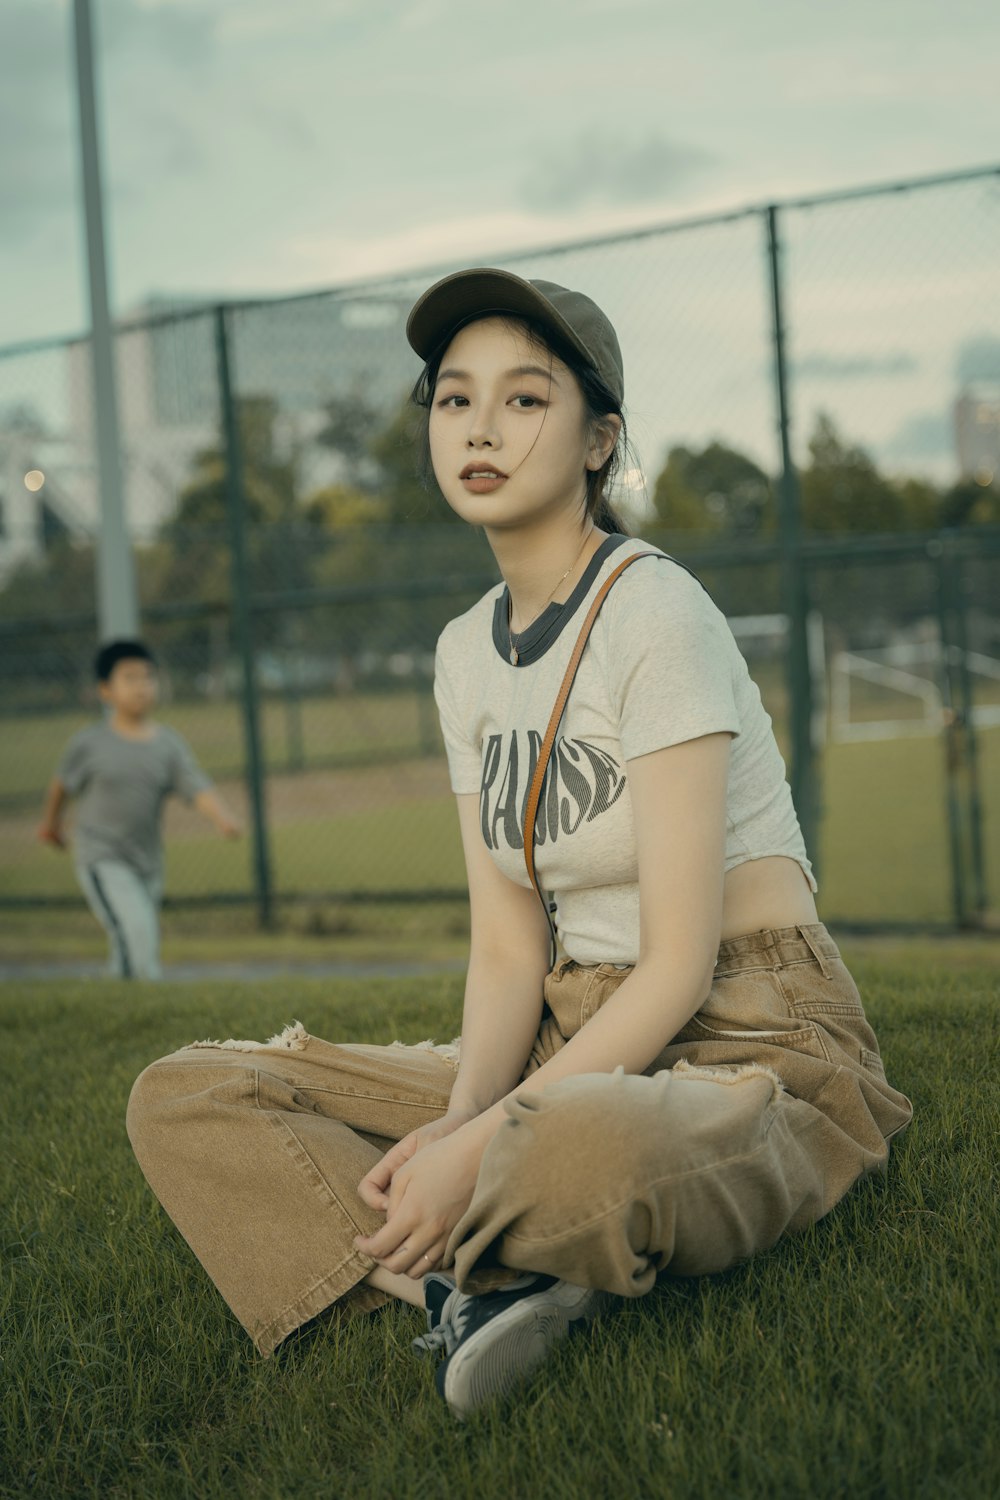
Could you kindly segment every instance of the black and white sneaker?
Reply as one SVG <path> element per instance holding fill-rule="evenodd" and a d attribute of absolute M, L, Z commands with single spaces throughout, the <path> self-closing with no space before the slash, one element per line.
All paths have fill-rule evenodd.
<path fill-rule="evenodd" d="M 607 1294 L 542 1275 L 525 1275 L 490 1293 L 462 1294 L 450 1278 L 434 1272 L 423 1279 L 428 1318 L 428 1333 L 414 1341 L 414 1348 L 424 1352 L 443 1349 L 447 1355 L 436 1371 L 437 1388 L 457 1418 L 465 1418 L 489 1400 L 505 1395 L 526 1377 L 541 1363 L 554 1344 L 595 1316 L 607 1301 Z"/>

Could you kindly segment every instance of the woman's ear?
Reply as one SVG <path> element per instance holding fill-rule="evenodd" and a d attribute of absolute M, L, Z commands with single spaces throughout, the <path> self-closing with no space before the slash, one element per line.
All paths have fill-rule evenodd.
<path fill-rule="evenodd" d="M 622 425 L 622 418 L 617 413 L 608 413 L 591 423 L 585 468 L 596 473 L 602 468 L 612 453 L 621 431 Z"/>

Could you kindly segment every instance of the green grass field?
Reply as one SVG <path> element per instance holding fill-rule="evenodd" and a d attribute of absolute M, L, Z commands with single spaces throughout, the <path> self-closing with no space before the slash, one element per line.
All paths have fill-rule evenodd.
<path fill-rule="evenodd" d="M 382 768 L 309 773 L 304 777 L 275 777 L 269 790 L 270 834 L 277 893 L 322 893 L 333 899 L 345 893 L 463 889 L 464 872 L 455 814 L 442 761 L 429 760 Z M 829 921 L 940 923 L 950 919 L 951 905 L 942 747 L 935 739 L 902 740 L 829 746 L 824 758 L 824 815 L 820 846 L 821 914 Z M 168 823 L 168 894 L 185 895 L 250 889 L 250 844 L 222 843 L 191 818 L 174 809 Z M 0 850 L 0 895 L 72 895 L 76 889 L 70 862 L 33 841 L 34 817 L 8 815 Z M 980 735 L 981 784 L 986 803 L 985 854 L 995 907 L 1000 899 L 1000 816 L 988 816 L 1000 785 L 1000 729 Z M 413 790 L 396 795 L 392 784 L 409 776 Z M 224 788 L 233 803 L 240 804 L 240 788 Z"/>
<path fill-rule="evenodd" d="M 353 693 L 340 696 L 303 697 L 297 707 L 273 696 L 261 699 L 262 747 L 266 763 L 277 772 L 286 768 L 294 748 L 297 714 L 307 766 L 363 762 L 377 754 L 384 758 L 412 754 L 440 744 L 435 706 L 428 693 L 402 692 L 379 694 Z M 76 731 L 96 721 L 97 709 L 81 712 L 21 716 L 6 721 L 0 739 L 0 792 L 4 798 L 39 799 L 65 743 Z M 244 762 L 243 727 L 239 701 L 164 703 L 158 715 L 192 744 L 203 767 L 214 776 L 232 775 Z"/>
<path fill-rule="evenodd" d="M 6 1118 L 1 1166 L 3 1362 L 0 1496 L 309 1500 L 330 1497 L 646 1497 L 890 1497 L 894 1500 L 984 1500 L 995 1493 L 1000 1427 L 995 1378 L 998 1211 L 995 1190 L 998 948 L 984 941 L 862 944 L 847 950 L 882 1041 L 891 1078 L 914 1099 L 915 1123 L 895 1148 L 888 1176 L 867 1180 L 819 1226 L 726 1275 L 663 1284 L 648 1298 L 625 1305 L 556 1353 L 521 1399 L 455 1425 L 433 1390 L 432 1368 L 408 1350 L 421 1318 L 398 1305 L 342 1329 L 322 1317 L 264 1362 L 256 1354 L 143 1184 L 122 1130 L 130 1081 L 148 1060 L 197 1035 L 266 1035 L 295 1016 L 321 1034 L 379 1041 L 453 1035 L 459 1011 L 460 978 L 339 983 L 311 981 L 147 987 L 92 983 L 7 985 L 0 1003 L 0 1078 Z"/>
<path fill-rule="evenodd" d="M 278 907 L 272 927 L 261 930 L 253 907 L 183 908 L 164 913 L 162 955 L 168 974 L 172 966 L 191 963 L 206 966 L 235 963 L 242 966 L 285 965 L 291 973 L 315 965 L 355 963 L 376 967 L 450 962 L 458 964 L 467 958 L 469 945 L 468 903 L 464 900 L 421 902 L 341 902 L 324 899 Z M 87 909 L 62 911 L 28 910 L 0 923 L 0 963 L 72 965 L 103 962 L 107 952 L 107 938 Z"/>

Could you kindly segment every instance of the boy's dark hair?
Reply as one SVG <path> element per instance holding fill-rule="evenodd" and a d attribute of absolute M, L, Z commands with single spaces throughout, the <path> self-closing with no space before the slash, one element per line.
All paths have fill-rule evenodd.
<path fill-rule="evenodd" d="M 106 643 L 100 647 L 96 655 L 94 665 L 96 677 L 99 682 L 107 682 L 118 663 L 124 660 L 138 659 L 146 661 L 156 667 L 156 658 L 150 649 L 142 642 L 136 639 L 118 639 Z"/>

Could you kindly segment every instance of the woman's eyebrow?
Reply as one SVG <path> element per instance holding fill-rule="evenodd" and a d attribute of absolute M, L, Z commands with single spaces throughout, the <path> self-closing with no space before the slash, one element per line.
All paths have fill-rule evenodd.
<path fill-rule="evenodd" d="M 554 385 L 559 385 L 558 379 L 551 369 L 533 365 L 522 365 L 504 372 L 504 378 L 514 378 L 518 376 L 534 375 L 551 381 Z M 449 368 L 439 371 L 437 378 L 438 382 L 450 379 L 467 381 L 473 379 L 469 372 L 453 368 Z"/>
<path fill-rule="evenodd" d="M 535 375 L 551 381 L 555 386 L 560 383 L 551 368 L 545 368 L 533 365 L 523 365 L 506 372 L 507 376 L 530 375 Z"/>

